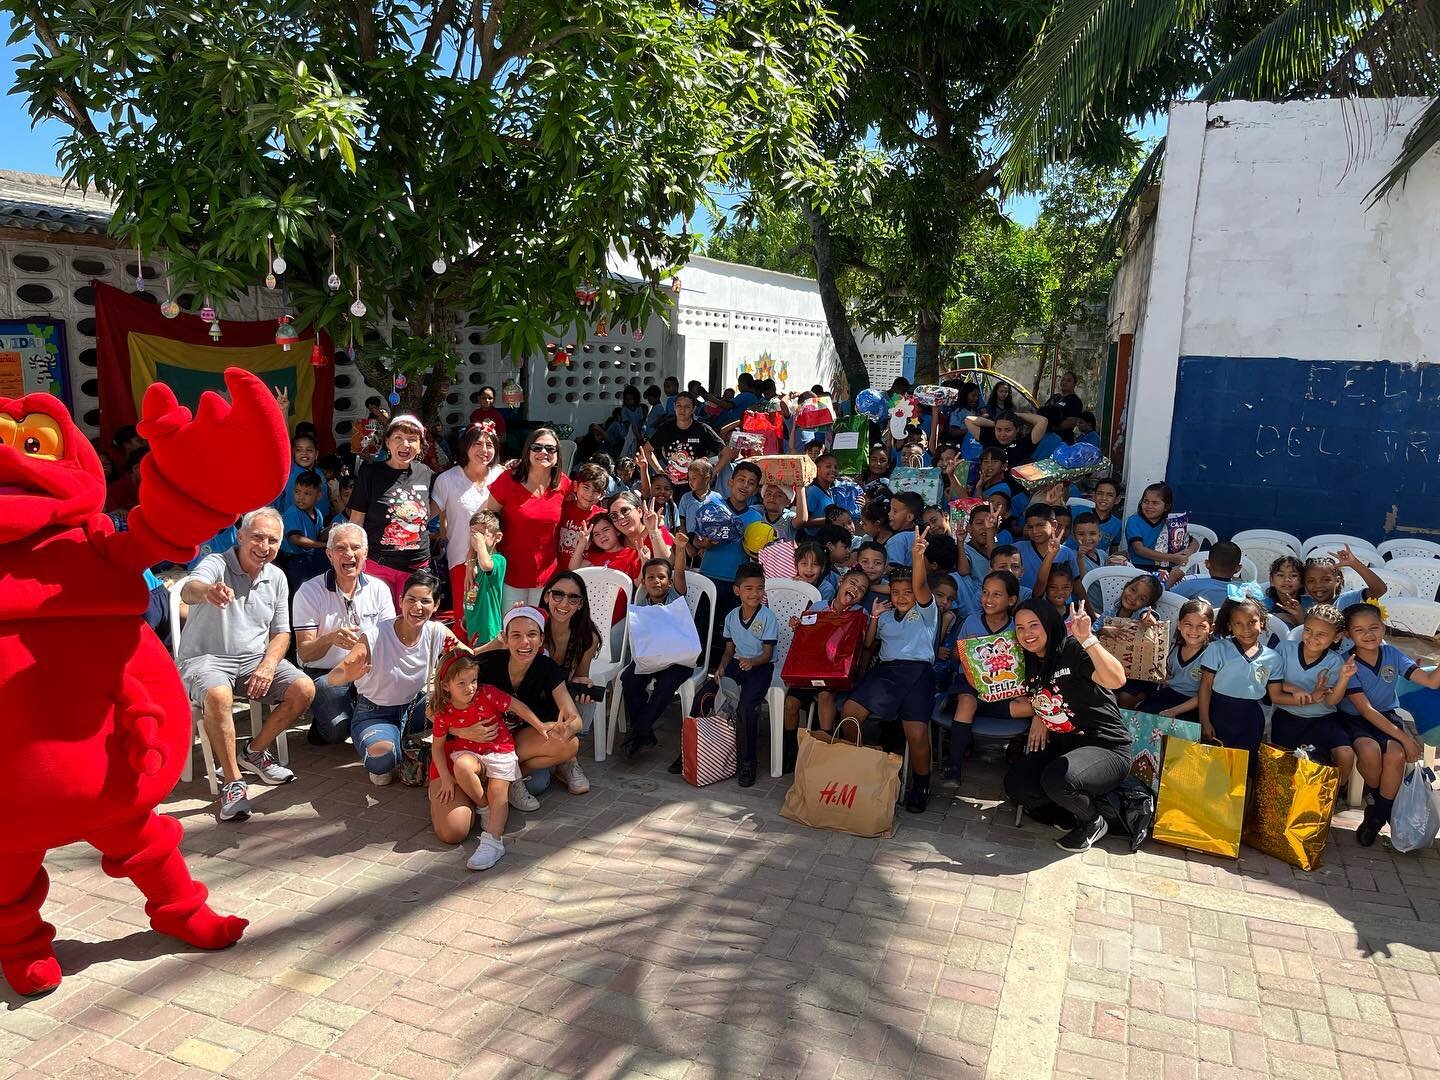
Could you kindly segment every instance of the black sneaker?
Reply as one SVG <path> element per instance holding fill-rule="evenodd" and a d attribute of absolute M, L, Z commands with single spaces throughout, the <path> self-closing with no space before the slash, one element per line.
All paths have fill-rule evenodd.
<path fill-rule="evenodd" d="M 1385 823 L 1382 819 L 1378 821 L 1372 812 L 1372 808 L 1367 806 L 1361 824 L 1356 828 L 1355 835 L 1356 842 L 1363 847 L 1372 847 L 1378 838 Z"/>
<path fill-rule="evenodd" d="M 1108 832 L 1108 826 L 1103 817 L 1099 816 L 1091 823 L 1079 825 L 1068 833 L 1056 840 L 1057 846 L 1066 851 L 1077 853 L 1088 850 L 1102 839 Z"/>
<path fill-rule="evenodd" d="M 677 755 L 676 759 L 668 766 L 668 773 L 675 775 L 679 775 L 683 773 L 683 756 Z"/>
<path fill-rule="evenodd" d="M 745 788 L 752 787 L 756 781 L 757 767 L 755 762 L 742 762 L 738 765 L 737 774 L 737 782 L 739 786 Z"/>
<path fill-rule="evenodd" d="M 907 812 L 917 814 L 922 813 L 926 810 L 928 803 L 928 776 L 925 782 L 918 782 L 912 778 L 912 782 L 906 796 L 904 807 Z"/>

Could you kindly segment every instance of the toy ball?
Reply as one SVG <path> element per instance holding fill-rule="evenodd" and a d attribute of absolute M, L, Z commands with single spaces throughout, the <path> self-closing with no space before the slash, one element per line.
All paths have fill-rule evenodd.
<path fill-rule="evenodd" d="M 873 389 L 868 388 L 859 392 L 855 398 L 855 407 L 857 412 L 871 420 L 879 422 L 885 418 L 889 410 L 889 405 L 886 397 Z"/>
<path fill-rule="evenodd" d="M 754 556 L 769 544 L 775 542 L 778 538 L 775 528 L 767 522 L 753 522 L 745 527 L 742 542 L 742 547 L 747 554 Z"/>
<path fill-rule="evenodd" d="M 700 536 L 714 543 L 730 543 L 740 538 L 738 518 L 721 503 L 708 503 L 698 508 L 695 514 L 696 530 Z"/>

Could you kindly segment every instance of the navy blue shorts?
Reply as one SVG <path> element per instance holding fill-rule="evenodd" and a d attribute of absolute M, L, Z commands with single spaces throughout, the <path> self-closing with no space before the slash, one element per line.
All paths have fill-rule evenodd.
<path fill-rule="evenodd" d="M 850 696 L 850 700 L 863 706 L 877 719 L 928 723 L 934 707 L 934 669 L 929 661 L 898 661 L 878 662 L 862 680 Z"/>
<path fill-rule="evenodd" d="M 1165 686 L 1154 689 L 1137 705 L 1135 711 L 1156 716 L 1167 709 L 1175 708 L 1192 698 L 1196 695 L 1188 695 Z M 1185 719 L 1198 719 L 1198 713 L 1191 717 L 1188 713 Z"/>
<path fill-rule="evenodd" d="M 1260 700 L 1236 698 L 1212 692 L 1209 711 L 1210 722 L 1216 736 L 1224 747 L 1250 751 L 1252 755 L 1257 751 L 1262 739 L 1264 728 L 1264 714 Z"/>
<path fill-rule="evenodd" d="M 1340 713 L 1339 717 L 1344 724 L 1351 743 L 1362 738 L 1374 739 L 1383 755 L 1389 742 L 1399 742 L 1393 736 L 1378 729 L 1362 716 Z M 1393 709 L 1382 713 L 1392 723 L 1401 730 L 1407 730 L 1404 723 Z"/>
<path fill-rule="evenodd" d="M 1314 760 L 1334 765 L 1333 751 L 1338 748 L 1349 748 L 1352 741 L 1345 716 L 1337 712 L 1316 716 L 1297 715 L 1277 707 L 1272 715 L 1270 742 L 1283 749 L 1292 750 L 1301 745 L 1313 745 L 1315 749 Z"/>

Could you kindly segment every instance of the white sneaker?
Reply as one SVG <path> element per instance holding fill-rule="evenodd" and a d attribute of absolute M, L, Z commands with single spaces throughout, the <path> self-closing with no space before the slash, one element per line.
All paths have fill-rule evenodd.
<path fill-rule="evenodd" d="M 252 773 L 268 785 L 279 785 L 291 782 L 297 779 L 296 774 L 286 767 L 281 765 L 271 752 L 253 750 L 247 740 L 244 750 L 237 758 L 240 769 Z"/>
<path fill-rule="evenodd" d="M 575 795 L 584 794 L 590 792 L 590 784 L 579 765 L 578 760 L 573 759 L 555 766 L 554 774 L 567 788 L 570 794 Z"/>
<path fill-rule="evenodd" d="M 511 807 L 524 812 L 531 812 L 539 809 L 540 805 L 539 800 L 530 793 L 523 782 L 512 782 L 509 789 L 509 803 Z"/>
<path fill-rule="evenodd" d="M 474 852 L 467 860 L 467 869 L 478 871 L 486 870 L 492 867 L 506 854 L 504 843 L 487 832 L 482 837 Z"/>
<path fill-rule="evenodd" d="M 386 786 L 390 784 L 394 777 L 394 770 L 384 773 L 367 772 L 368 779 L 373 785 L 380 786 Z"/>

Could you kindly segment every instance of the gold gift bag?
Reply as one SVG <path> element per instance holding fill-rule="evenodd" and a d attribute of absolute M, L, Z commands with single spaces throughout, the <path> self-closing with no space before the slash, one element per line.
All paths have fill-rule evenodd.
<path fill-rule="evenodd" d="M 1153 831 L 1154 839 L 1195 850 L 1234 858 L 1238 856 L 1243 822 L 1249 752 L 1191 741 L 1171 736 L 1167 739 Z"/>
<path fill-rule="evenodd" d="M 1254 803 L 1243 833 L 1244 842 L 1249 846 L 1307 871 L 1313 871 L 1319 864 L 1328 840 L 1331 818 L 1338 797 L 1339 774 L 1337 769 L 1311 761 L 1303 748 L 1290 753 L 1267 745 L 1259 747 Z"/>

